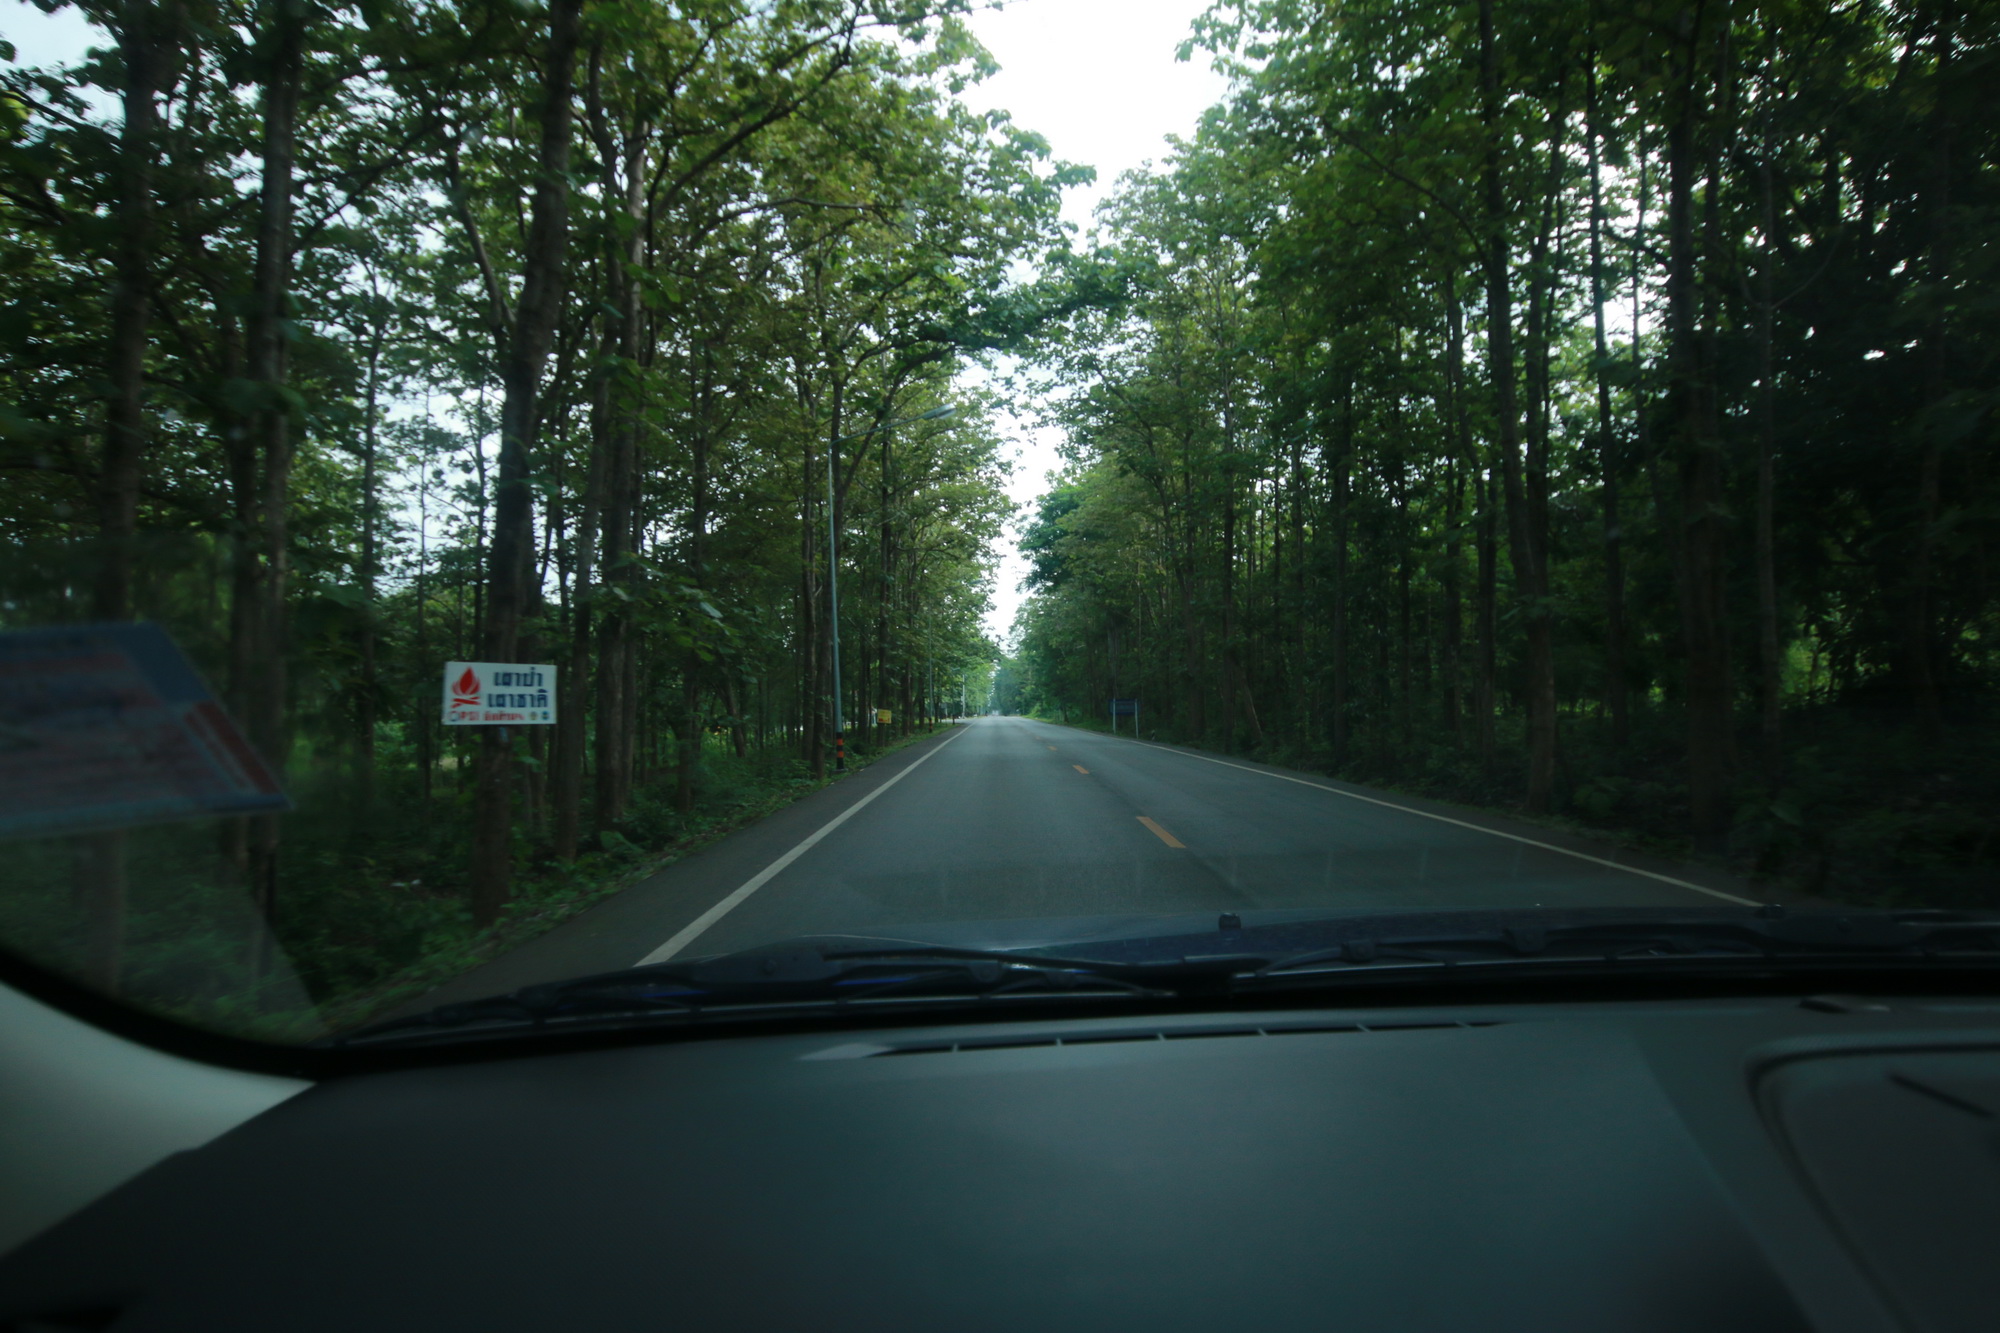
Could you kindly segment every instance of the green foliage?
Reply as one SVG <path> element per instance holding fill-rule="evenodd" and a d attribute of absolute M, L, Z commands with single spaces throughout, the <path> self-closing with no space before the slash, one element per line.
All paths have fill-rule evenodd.
<path fill-rule="evenodd" d="M 1687 851 L 1698 740 L 1690 615 L 1718 614 L 1726 713 L 1721 777 L 1734 822 L 1700 849 L 1808 891 L 1865 901 L 1991 902 L 1992 765 L 2000 498 L 1991 374 L 1999 349 L 2000 130 L 1974 107 L 2000 47 L 2000 9 L 1927 5 L 1694 7 L 1550 0 L 1496 5 L 1245 0 L 1211 9 L 1194 42 L 1235 78 L 1233 93 L 1160 168 L 1122 181 L 1099 265 L 1131 276 L 1119 300 L 1075 312 L 1043 360 L 1058 384 L 1068 468 L 1020 539 L 1030 568 L 1007 689 L 1021 710 L 1095 726 L 1112 695 L 1141 697 L 1147 734 L 1267 757 L 1463 801 L 1514 805 L 1535 796 L 1530 782 L 1531 626 L 1547 616 L 1555 714 L 1550 814 Z M 1714 582 L 1693 581 L 1697 517 L 1719 532 Z M 1496 296 L 1506 300 L 1514 363 L 1494 365 Z"/>
<path fill-rule="evenodd" d="M 126 907 L 72 886 L 73 847 L 43 847 L 0 892 L 0 939 L 145 1001 L 228 1024 L 294 1024 L 305 996 L 342 1013 L 398 977 L 439 979 L 505 941 L 517 943 L 670 854 L 821 782 L 833 744 L 827 594 L 839 575 L 844 716 L 896 720 L 848 728 L 850 751 L 877 753 L 934 725 L 961 670 L 991 657 L 981 632 L 997 536 L 1010 513 L 989 400 L 954 387 L 967 355 L 1021 341 L 1104 293 L 1087 264 L 1070 281 L 1020 284 L 1013 275 L 1067 249 L 1056 215 L 1062 188 L 1087 176 L 1002 116 L 974 115 L 954 95 L 993 68 L 948 1 L 887 7 L 858 0 L 595 0 L 583 10 L 565 122 L 551 98 L 555 8 L 369 0 L 361 5 L 96 8 L 107 50 L 73 69 L 7 71 L 0 100 L 0 462 L 11 482 L 1 503 L 0 627 L 88 620 L 105 570 L 130 573 L 129 613 L 167 624 L 284 776 L 299 805 L 275 841 L 241 826 L 135 834 Z M 513 578 L 500 516 L 526 497 L 527 603 L 513 651 L 557 667 L 558 723 L 511 739 L 513 894 L 495 925 L 476 925 L 469 887 L 477 738 L 439 723 L 441 664 L 491 656 L 496 582 Z M 138 265 L 147 297 L 138 383 L 106 381 L 129 305 L 106 299 Z M 113 477 L 108 414 L 128 389 L 141 405 L 137 478 Z M 549 354 L 521 380 L 532 272 L 550 277 Z M 151 133 L 124 135 L 116 109 L 142 68 L 157 70 Z M 289 172 L 290 219 L 258 206 L 271 171 Z M 254 948 L 257 914 L 272 920 L 291 971 Z M 104 495 L 129 484 L 133 531 L 119 534 Z M 567 135 L 568 167 L 553 183 L 542 166 Z M 553 214 L 533 202 L 552 185 L 566 206 Z M 561 217 L 552 246 L 533 218 Z M 526 429 L 525 460 L 501 447 Z"/>

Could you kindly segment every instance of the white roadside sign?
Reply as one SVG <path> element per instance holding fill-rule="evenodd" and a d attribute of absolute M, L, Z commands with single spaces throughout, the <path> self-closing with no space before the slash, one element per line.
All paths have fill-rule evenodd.
<path fill-rule="evenodd" d="M 555 690 L 556 668 L 552 665 L 473 662 L 446 662 L 443 675 L 443 721 L 445 725 L 541 725 L 555 722 Z"/>

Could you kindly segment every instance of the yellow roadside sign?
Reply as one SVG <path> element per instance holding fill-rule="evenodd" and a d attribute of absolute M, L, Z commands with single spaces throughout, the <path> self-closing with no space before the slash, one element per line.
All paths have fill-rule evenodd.
<path fill-rule="evenodd" d="M 878 723 L 886 725 L 892 721 L 891 710 L 884 708 L 877 710 L 876 714 Z"/>

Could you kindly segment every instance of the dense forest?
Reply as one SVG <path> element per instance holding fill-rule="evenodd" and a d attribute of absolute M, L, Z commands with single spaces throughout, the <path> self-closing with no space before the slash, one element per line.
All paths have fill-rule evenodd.
<path fill-rule="evenodd" d="M 1088 177 L 1003 113 L 975 114 L 958 95 L 994 68 L 948 0 L 87 0 L 102 45 L 65 68 L 10 63 L 0 83 L 0 629 L 145 619 L 171 632 L 286 783 L 294 813 L 55 839 L 16 849 L 0 937 L 123 994 L 225 1018 L 393 997 L 556 921 L 675 851 L 828 780 L 841 744 L 861 763 L 967 706 L 1105 723 L 1109 698 L 1140 698 L 1147 735 L 1608 829 L 1855 902 L 1990 903 L 2000 780 L 1991 733 L 1999 675 L 2000 120 L 1992 115 L 2000 5 L 1987 0 L 1463 0 L 1218 3 L 1182 54 L 1219 63 L 1233 90 L 1159 166 L 1121 180 L 1088 252 L 1059 220 L 1061 190 Z M 1029 385 L 1065 440 L 1066 465 L 1022 530 L 1031 593 L 1000 671 L 980 628 L 1008 506 L 997 385 Z M 555 665 L 555 726 L 442 726 L 440 667 L 456 659 Z"/>
<path fill-rule="evenodd" d="M 991 673 L 982 625 L 1007 471 L 985 397 L 961 387 L 969 357 L 1018 346 L 1050 314 L 1009 273 L 1062 246 L 1060 188 L 1086 174 L 1051 160 L 1045 141 L 956 97 L 992 66 L 957 18 L 922 0 L 546 0 L 89 0 L 104 43 L 71 68 L 9 67 L 0 86 L 0 628 L 129 619 L 157 621 L 188 651 L 257 748 L 283 770 L 296 813 L 75 838 L 15 855 L 3 904 L 6 938 L 110 987 L 164 1003 L 237 1003 L 283 967 L 219 902 L 253 903 L 317 999 L 363 989 L 428 956 L 600 890 L 645 855 L 825 777 L 834 751 L 829 572 L 837 569 L 847 745 L 874 754 L 951 711 Z M 552 727 L 441 727 L 441 664 L 453 659 L 556 664 L 558 719 Z"/>
<path fill-rule="evenodd" d="M 1108 698 L 1139 697 L 1148 734 L 1622 831 L 1851 901 L 1991 904 L 2000 785 L 1991 730 L 2000 671 L 2000 486 L 1995 401 L 2000 340 L 2000 5 L 1962 0 L 1468 0 L 1258 0 L 1213 8 L 1189 45 L 1233 74 L 1233 92 L 1159 168 L 1127 177 L 1105 215 L 1128 299 L 1075 317 L 1049 367 L 1069 464 L 1025 534 L 1032 587 L 1002 705 L 1104 726 Z"/>

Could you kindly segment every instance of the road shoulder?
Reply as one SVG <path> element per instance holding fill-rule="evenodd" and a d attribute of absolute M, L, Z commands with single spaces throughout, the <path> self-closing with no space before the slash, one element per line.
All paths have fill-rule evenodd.
<path fill-rule="evenodd" d="M 404 1003 L 382 1017 L 413 1014 L 437 1005 L 498 995 L 523 986 L 629 967 L 824 825 L 878 790 L 959 732 L 955 724 L 906 745 L 861 769 L 659 870 L 533 940 Z"/>

